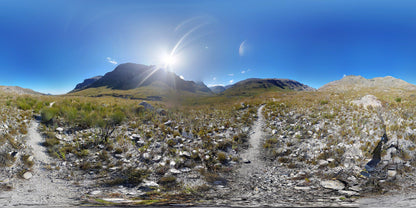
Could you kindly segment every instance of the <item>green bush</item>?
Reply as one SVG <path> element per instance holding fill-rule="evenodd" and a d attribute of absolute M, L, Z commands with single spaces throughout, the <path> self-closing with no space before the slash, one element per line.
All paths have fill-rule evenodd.
<path fill-rule="evenodd" d="M 53 120 L 56 116 L 58 112 L 58 109 L 53 107 L 49 108 L 50 107 L 44 107 L 43 109 L 42 107 L 41 114 L 41 119 L 42 123 L 48 123 L 53 122 Z"/>

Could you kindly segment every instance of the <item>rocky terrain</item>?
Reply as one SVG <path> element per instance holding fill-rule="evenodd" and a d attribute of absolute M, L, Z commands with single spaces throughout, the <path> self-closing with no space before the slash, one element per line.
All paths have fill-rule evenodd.
<path fill-rule="evenodd" d="M 178 204 L 213 206 L 354 206 L 361 204 L 372 207 L 380 194 L 391 194 L 392 200 L 399 198 L 395 195 L 415 188 L 415 172 L 416 124 L 414 120 L 416 97 L 409 91 L 398 94 L 375 91 L 371 94 L 364 90 L 345 93 L 331 92 L 284 92 L 266 93 L 256 97 L 233 100 L 223 104 L 198 104 L 177 106 L 157 101 L 148 102 L 109 97 L 93 98 L 69 96 L 17 96 L 3 95 L 0 101 L 2 107 L 0 159 L 0 203 L 12 206 L 56 206 L 58 201 L 67 205 L 155 205 Z M 377 151 L 381 159 L 373 166 L 368 166 L 369 161 L 375 161 Z M 385 133 L 387 140 L 380 141 Z M 31 197 L 22 197 L 29 193 Z"/>

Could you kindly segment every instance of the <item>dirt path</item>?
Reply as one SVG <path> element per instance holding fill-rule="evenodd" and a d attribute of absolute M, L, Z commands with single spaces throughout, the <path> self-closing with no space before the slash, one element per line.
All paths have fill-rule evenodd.
<path fill-rule="evenodd" d="M 46 153 L 46 149 L 41 144 L 43 139 L 37 130 L 39 123 L 32 121 L 28 130 L 27 141 L 27 147 L 32 148 L 35 164 L 32 169 L 33 176 L 29 180 L 20 179 L 16 179 L 13 185 L 14 189 L 11 191 L 1 193 L 0 200 L 0 205 L 5 206 L 30 206 L 34 207 L 38 206 L 41 207 L 59 207 L 72 206 L 76 204 L 75 198 L 77 194 L 77 191 L 70 182 L 57 178 L 52 175 L 53 172 L 44 168 L 52 162 L 48 155 Z"/>
<path fill-rule="evenodd" d="M 264 116 L 262 115 L 262 111 L 264 107 L 265 106 L 260 106 L 257 112 L 257 114 L 258 118 L 253 125 L 252 131 L 249 140 L 250 146 L 248 150 L 241 155 L 242 159 L 250 162 L 248 163 L 244 163 L 242 167 L 240 169 L 240 174 L 243 175 L 252 175 L 264 169 L 266 167 L 265 166 L 264 162 L 260 159 L 261 143 L 263 136 L 263 127 L 265 124 Z"/>

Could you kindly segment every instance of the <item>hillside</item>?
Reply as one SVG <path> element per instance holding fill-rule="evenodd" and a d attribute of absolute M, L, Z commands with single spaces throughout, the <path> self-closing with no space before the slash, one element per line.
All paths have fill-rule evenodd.
<path fill-rule="evenodd" d="M 212 86 L 214 87 L 210 87 L 210 89 L 213 93 L 218 94 L 223 92 L 227 89 L 223 86 Z"/>
<path fill-rule="evenodd" d="M 86 79 L 81 83 L 77 84 L 76 87 L 70 92 L 75 92 L 86 88 L 95 82 L 103 77 L 104 76 L 97 76 L 90 78 Z"/>
<path fill-rule="evenodd" d="M 390 76 L 373 78 L 374 79 L 367 79 L 361 76 L 346 76 L 340 80 L 333 81 L 327 84 L 318 89 L 318 91 L 332 91 L 336 92 L 353 91 L 357 91 L 365 89 L 368 90 L 384 91 L 399 90 L 416 90 L 416 86 L 400 79 L 395 78 Z"/>
<path fill-rule="evenodd" d="M 211 90 L 203 83 L 196 83 L 192 81 L 187 81 L 182 79 L 174 73 L 157 67 L 131 63 L 127 63 L 118 65 L 113 71 L 106 73 L 103 77 L 93 80 L 95 78 L 87 79 L 82 83 L 78 84 L 74 90 L 70 92 L 81 95 L 95 96 L 110 95 L 116 92 L 129 96 L 126 90 L 135 93 L 146 94 L 146 96 L 155 96 L 151 93 L 149 94 L 145 92 L 159 91 L 159 94 L 167 94 L 163 92 L 175 91 L 180 92 L 184 92 L 201 95 L 205 95 L 212 94 Z M 141 88 L 146 88 L 145 90 Z"/>
<path fill-rule="evenodd" d="M 253 79 L 248 79 L 238 82 L 227 89 L 222 93 L 225 95 L 231 95 L 235 96 L 244 95 L 249 95 L 256 94 L 269 91 L 315 91 L 315 89 L 296 81 L 287 79 L 265 79 L 251 78 Z"/>
<path fill-rule="evenodd" d="M 30 89 L 18 87 L 19 86 L 0 86 L 0 92 L 5 93 L 19 95 L 40 95 L 43 94 Z"/>

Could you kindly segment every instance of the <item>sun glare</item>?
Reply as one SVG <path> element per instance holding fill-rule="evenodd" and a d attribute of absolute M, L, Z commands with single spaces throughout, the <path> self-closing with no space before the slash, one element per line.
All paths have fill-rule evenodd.
<path fill-rule="evenodd" d="M 162 58 L 162 62 L 164 66 L 164 67 L 169 68 L 176 64 L 178 60 L 176 56 L 170 55 L 166 55 Z"/>

